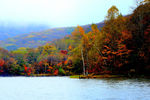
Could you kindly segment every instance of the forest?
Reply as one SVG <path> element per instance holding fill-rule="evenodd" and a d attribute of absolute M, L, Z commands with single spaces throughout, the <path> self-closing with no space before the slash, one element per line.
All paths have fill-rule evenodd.
<path fill-rule="evenodd" d="M 131 15 L 124 16 L 121 14 L 116 6 L 113 6 L 109 9 L 105 18 L 105 25 L 99 29 L 96 24 L 91 24 L 91 31 L 86 32 L 82 26 L 77 26 L 70 36 L 68 35 L 61 39 L 57 39 L 37 48 L 28 48 L 22 47 L 16 50 L 10 51 L 0 47 L 0 76 L 36 76 L 40 75 L 55 76 L 60 75 L 58 76 L 83 75 L 102 75 L 106 74 L 111 75 L 124 75 L 128 76 L 133 74 L 134 75 L 141 75 L 150 76 L 150 1 L 146 0 L 139 3 Z"/>

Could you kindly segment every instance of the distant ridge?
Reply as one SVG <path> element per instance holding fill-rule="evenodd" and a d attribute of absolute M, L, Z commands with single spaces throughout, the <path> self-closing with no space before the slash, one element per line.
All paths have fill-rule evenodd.
<path fill-rule="evenodd" d="M 65 37 L 66 35 L 70 35 L 74 30 L 77 27 L 65 27 L 61 28 L 55 28 L 46 30 L 39 32 L 33 32 L 29 34 L 28 32 L 28 34 L 24 34 L 18 35 L 12 38 L 10 38 L 0 41 L 0 47 L 2 47 L 8 50 L 14 50 L 20 47 L 23 47 L 36 48 L 36 47 L 44 45 L 46 43 L 55 39 L 59 39 Z M 85 30 L 87 32 L 89 32 L 91 29 L 91 24 L 82 26 Z M 101 22 L 96 24 L 97 25 L 99 29 L 104 26 L 104 22 Z"/>
<path fill-rule="evenodd" d="M 38 24 L 28 24 L 22 25 L 9 22 L 11 23 L 8 23 L 0 22 L 0 40 L 4 40 L 8 38 L 11 38 L 17 35 L 34 32 L 37 32 L 47 29 L 51 28 L 50 27 L 46 25 Z"/>

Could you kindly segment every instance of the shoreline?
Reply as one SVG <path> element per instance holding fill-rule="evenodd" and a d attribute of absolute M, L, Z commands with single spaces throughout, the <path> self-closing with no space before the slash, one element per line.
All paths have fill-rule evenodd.
<path fill-rule="evenodd" d="M 126 78 L 130 79 L 135 78 L 143 78 L 150 79 L 150 76 L 143 75 L 139 75 L 130 77 L 126 75 L 113 75 L 105 74 L 103 75 L 94 75 L 92 76 L 88 75 L 90 76 L 86 75 L 88 76 L 80 75 L 74 75 L 70 76 L 70 78 L 83 79 L 98 79 L 109 78 L 107 79 L 112 78 Z"/>
<path fill-rule="evenodd" d="M 65 76 L 61 75 L 57 75 L 43 74 L 39 74 L 37 75 L 38 74 L 29 76 L 24 75 L 12 76 L 7 75 L 5 76 L 6 75 L 2 76 L 4 75 L 0 76 L 1 77 L 68 77 L 74 79 L 72 78 L 77 79 L 104 79 L 109 78 L 107 79 L 116 78 L 124 78 L 131 79 L 134 78 L 132 79 L 137 78 L 141 78 L 150 79 L 150 76 L 146 75 L 138 75 L 130 77 L 126 75 L 111 75 L 107 74 L 101 75 L 86 75 L 88 76 L 80 75 L 69 75 L 67 76 L 63 75 Z"/>

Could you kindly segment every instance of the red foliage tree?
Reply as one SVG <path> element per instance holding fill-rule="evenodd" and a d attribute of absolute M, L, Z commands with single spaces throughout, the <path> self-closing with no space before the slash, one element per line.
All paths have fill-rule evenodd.
<path fill-rule="evenodd" d="M 0 66 L 3 66 L 5 62 L 3 59 L 0 59 Z"/>
<path fill-rule="evenodd" d="M 60 51 L 61 53 L 66 55 L 68 52 L 67 50 L 62 50 Z"/>
<path fill-rule="evenodd" d="M 58 74 L 58 70 L 57 68 L 54 72 L 54 75 L 57 76 Z"/>

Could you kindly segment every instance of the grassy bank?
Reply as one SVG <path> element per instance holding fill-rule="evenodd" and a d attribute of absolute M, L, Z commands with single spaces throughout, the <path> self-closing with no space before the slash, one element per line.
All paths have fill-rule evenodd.
<path fill-rule="evenodd" d="M 107 75 L 91 75 L 93 76 L 89 75 L 86 76 L 82 75 L 75 75 L 69 77 L 71 78 L 77 78 L 82 79 L 95 78 L 117 78 L 126 77 L 123 75 L 109 75 L 105 74 Z"/>

